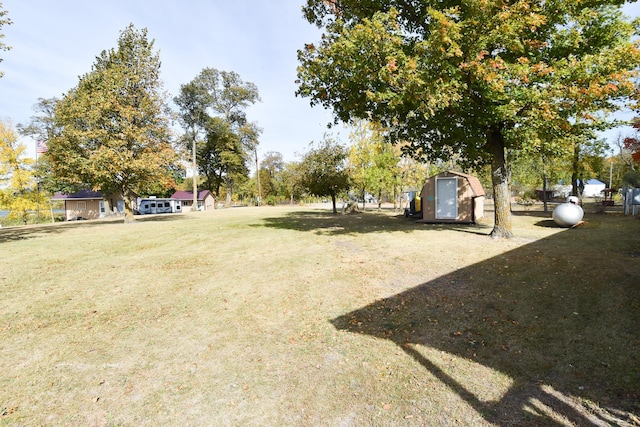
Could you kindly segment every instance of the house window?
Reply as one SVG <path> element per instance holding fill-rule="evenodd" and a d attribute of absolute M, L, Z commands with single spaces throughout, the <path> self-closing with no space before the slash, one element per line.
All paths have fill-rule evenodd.
<path fill-rule="evenodd" d="M 77 210 L 81 211 L 86 210 L 86 201 L 78 201 L 77 204 Z"/>

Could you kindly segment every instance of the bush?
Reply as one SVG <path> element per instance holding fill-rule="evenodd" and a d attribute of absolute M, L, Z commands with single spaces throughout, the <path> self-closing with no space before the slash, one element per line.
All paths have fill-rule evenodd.
<path fill-rule="evenodd" d="M 532 190 L 524 192 L 521 196 L 515 198 L 516 203 L 523 206 L 527 208 L 533 205 L 537 199 L 538 197 L 535 191 Z"/>
<path fill-rule="evenodd" d="M 624 174 L 623 180 L 623 184 L 636 188 L 640 187 L 640 172 L 639 172 L 635 170 L 630 170 Z"/>

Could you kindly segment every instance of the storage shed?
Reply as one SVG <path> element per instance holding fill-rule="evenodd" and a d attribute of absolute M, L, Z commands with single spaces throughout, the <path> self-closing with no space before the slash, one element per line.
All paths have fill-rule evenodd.
<path fill-rule="evenodd" d="M 484 200 L 485 192 L 478 178 L 467 174 L 451 171 L 447 171 L 428 178 L 421 192 L 422 222 L 433 223 L 473 223 L 484 217 Z"/>
<path fill-rule="evenodd" d="M 214 209 L 215 200 L 212 194 L 209 190 L 199 190 L 197 197 L 197 210 L 207 210 Z M 193 211 L 193 191 L 176 191 L 171 197 L 171 199 L 175 199 L 181 202 L 181 204 L 183 211 L 188 211 L 187 207 L 188 208 Z"/>
<path fill-rule="evenodd" d="M 96 219 L 103 218 L 110 215 L 123 214 L 125 209 L 124 202 L 119 196 L 112 195 L 106 198 L 100 191 L 82 190 L 77 192 L 69 194 L 58 192 L 50 199 L 64 201 L 65 205 L 65 216 L 67 221 L 82 219 Z"/>

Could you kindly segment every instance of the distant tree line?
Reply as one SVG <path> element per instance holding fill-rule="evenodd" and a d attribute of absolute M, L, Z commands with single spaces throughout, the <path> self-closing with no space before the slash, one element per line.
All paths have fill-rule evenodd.
<path fill-rule="evenodd" d="M 277 150 L 259 154 L 261 127 L 247 117 L 247 108 L 260 101 L 258 88 L 234 72 L 205 68 L 169 100 L 161 84 L 159 55 L 145 30 L 130 25 L 122 31 L 115 47 L 100 53 L 89 71 L 60 98 L 38 99 L 31 122 L 15 126 L 5 119 L 0 128 L 0 208 L 27 223 L 28 213 L 39 207 L 47 194 L 90 189 L 121 196 L 127 201 L 125 221 L 133 221 L 132 202 L 136 197 L 169 195 L 177 189 L 210 190 L 220 205 L 297 203 L 308 200 L 331 200 L 335 212 L 339 201 L 374 202 L 391 202 L 398 208 L 405 191 L 419 190 L 426 177 L 449 168 L 477 174 L 496 202 L 495 236 L 510 236 L 510 198 L 560 182 L 569 183 L 577 193 L 578 183 L 594 177 L 615 187 L 640 184 L 638 169 L 640 146 L 637 135 L 617 139 L 615 156 L 596 132 L 618 124 L 606 114 L 638 101 L 636 81 L 640 52 L 633 38 L 637 27 L 622 17 L 619 7 L 572 1 L 519 8 L 487 2 L 476 10 L 429 8 L 414 11 L 387 1 L 369 9 L 356 1 L 332 2 L 308 0 L 304 17 L 327 32 L 320 45 L 308 44 L 299 53 L 299 95 L 333 110 L 337 122 L 347 123 L 350 133 L 346 146 L 329 133 L 320 141 L 313 141 L 297 161 L 286 162 Z M 43 145 L 34 162 L 27 158 L 18 135 L 30 137 Z M 0 28 L 11 23 L 0 3 Z M 174 122 L 180 123 L 183 132 L 175 132 Z M 470 25 L 480 18 L 485 26 Z M 0 42 L 0 52 L 10 47 Z"/>

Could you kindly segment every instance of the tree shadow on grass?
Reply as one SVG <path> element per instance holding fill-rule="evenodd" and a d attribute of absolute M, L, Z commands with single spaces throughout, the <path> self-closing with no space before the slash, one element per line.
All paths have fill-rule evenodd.
<path fill-rule="evenodd" d="M 59 234 L 64 232 L 67 230 L 80 227 L 85 228 L 92 228 L 104 224 L 104 222 L 95 221 L 71 221 L 73 222 L 68 222 L 48 224 L 22 226 L 6 227 L 0 228 L 0 243 L 29 239 L 38 238 L 53 234 Z"/>
<path fill-rule="evenodd" d="M 179 213 L 175 213 L 173 214 L 165 214 L 143 215 L 136 215 L 134 223 L 137 222 L 169 222 L 181 220 L 185 219 L 189 217 Z"/>
<path fill-rule="evenodd" d="M 119 223 L 123 223 L 124 219 L 121 217 L 109 217 L 104 219 L 79 221 L 72 221 L 48 224 L 22 226 L 4 227 L 0 228 L 0 244 L 6 242 L 38 238 L 54 234 L 60 234 L 67 230 L 75 228 L 84 228 L 89 229 L 107 224 Z M 181 220 L 185 216 L 164 214 L 165 215 L 151 215 L 143 217 L 136 216 L 134 222 L 125 225 L 135 224 L 137 222 L 160 222 Z"/>
<path fill-rule="evenodd" d="M 491 229 L 481 225 L 468 224 L 429 224 L 417 223 L 415 218 L 407 218 L 400 214 L 391 214 L 387 211 L 368 211 L 344 215 L 332 213 L 326 210 L 293 211 L 281 216 L 265 218 L 262 223 L 256 226 L 264 226 L 279 229 L 312 232 L 322 235 L 339 235 L 393 232 L 399 231 L 409 233 L 425 228 L 442 231 L 447 230 L 453 230 L 488 235 Z"/>
<path fill-rule="evenodd" d="M 631 256 L 633 247 L 640 248 L 640 238 L 629 238 L 630 233 L 640 237 L 639 221 L 630 221 L 624 226 L 608 226 L 604 223 L 566 231 L 459 270 L 391 297 L 380 300 L 332 320 L 333 325 L 339 330 L 390 340 L 431 374 L 458 395 L 488 422 L 500 425 L 566 425 L 567 420 L 574 425 L 587 426 L 615 424 L 640 425 L 640 286 L 637 273 L 637 260 Z M 433 351 L 446 353 L 508 376 L 513 382 L 497 399 L 481 395 L 468 383 L 478 378 L 463 377 L 448 365 L 438 364 Z M 491 389 L 491 377 L 479 379 Z"/>

